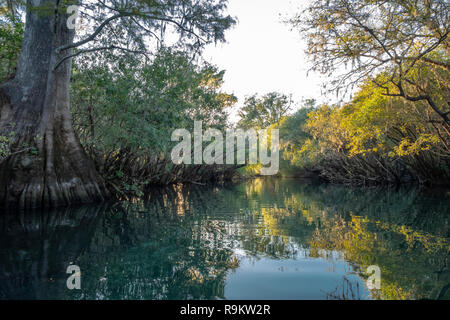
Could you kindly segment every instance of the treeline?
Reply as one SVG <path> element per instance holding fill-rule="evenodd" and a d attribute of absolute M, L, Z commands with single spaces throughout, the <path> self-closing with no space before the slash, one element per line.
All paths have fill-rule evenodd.
<path fill-rule="evenodd" d="M 432 185 L 448 185 L 450 178 L 449 130 L 442 122 L 429 120 L 432 112 L 423 102 L 410 102 L 400 98 L 386 97 L 372 82 L 366 82 L 350 102 L 341 106 L 323 105 L 317 108 L 303 108 L 294 115 L 273 126 L 281 129 L 283 159 L 286 164 L 285 174 L 303 175 L 314 173 L 331 182 L 362 185 L 416 183 Z"/>
<path fill-rule="evenodd" d="M 77 60 L 74 68 L 71 87 L 72 111 L 75 129 L 85 149 L 112 190 L 120 195 L 142 193 L 146 186 L 153 184 L 167 185 L 180 182 L 201 183 L 211 180 L 232 179 L 235 166 L 217 165 L 194 165 L 174 164 L 171 158 L 171 151 L 177 142 L 171 141 L 172 131 L 181 128 L 193 132 L 194 121 L 202 121 L 204 127 L 213 128 L 225 131 L 228 126 L 228 111 L 237 101 L 236 97 L 221 91 L 224 72 L 207 63 L 196 63 L 186 53 L 172 49 L 161 48 L 153 58 L 146 61 L 139 57 L 127 55 L 119 56 L 103 53 Z"/>
<path fill-rule="evenodd" d="M 223 131 L 230 126 L 228 119 L 228 111 L 237 101 L 236 97 L 221 90 L 224 72 L 211 64 L 193 59 L 193 53 L 185 50 L 160 46 L 152 56 L 128 54 L 117 51 L 102 51 L 84 55 L 76 58 L 73 65 L 70 90 L 71 112 L 75 131 L 86 153 L 94 162 L 97 170 L 105 180 L 108 189 L 119 198 L 141 195 L 149 185 L 165 185 L 182 182 L 201 184 L 211 180 L 229 180 L 236 177 L 236 167 L 224 165 L 175 165 L 171 159 L 171 151 L 176 143 L 171 141 L 172 131 L 181 128 L 193 131 L 194 120 L 203 122 L 203 127 L 219 129 Z M 13 77 L 20 50 L 23 33 L 23 23 L 12 15 L 5 15 L 0 22 L 1 59 L 0 82 Z M 14 152 L 10 150 L 10 136 L 0 136 L 0 160 L 6 159 Z"/>
<path fill-rule="evenodd" d="M 417 182 L 423 184 L 448 185 L 450 180 L 450 45 L 448 36 L 450 32 L 449 1 L 442 0 L 388 1 L 313 0 L 304 10 L 285 22 L 300 32 L 307 42 L 306 53 L 311 61 L 311 70 L 320 73 L 330 80 L 324 83 L 324 91 L 346 97 L 348 102 L 314 108 L 309 104 L 293 115 L 272 123 L 272 127 L 281 128 L 284 174 L 296 175 L 317 174 L 329 181 L 341 183 L 365 185 L 372 184 L 395 184 Z"/>
<path fill-rule="evenodd" d="M 274 93 L 258 98 L 247 99 L 244 108 L 246 112 L 241 112 L 240 124 L 245 127 L 250 123 L 252 127 L 261 128 L 268 123 L 270 129 L 280 129 L 280 175 L 287 176 L 317 178 L 330 182 L 357 185 L 394 184 L 415 183 L 429 185 L 448 185 L 450 180 L 450 131 L 445 123 L 436 119 L 432 109 L 423 101 L 412 102 L 399 97 L 388 97 L 370 78 L 361 85 L 350 102 L 339 105 L 317 105 L 314 99 L 305 100 L 297 112 L 291 115 L 285 115 L 284 111 L 288 110 L 291 103 L 284 94 Z M 245 167 L 243 174 L 249 176 L 258 175 L 261 165 L 254 165 Z M 264 115 L 263 119 L 255 118 L 255 114 Z M 265 110 L 257 113 L 256 109 Z M 278 117 L 270 116 L 277 113 Z"/>
<path fill-rule="evenodd" d="M 324 89 L 337 93 L 350 92 L 358 88 L 352 100 L 341 106 L 323 106 L 308 115 L 302 129 L 309 135 L 302 147 L 291 152 L 293 162 L 312 161 L 309 165 L 319 170 L 321 175 L 329 181 L 360 184 L 417 182 L 425 184 L 449 184 L 450 179 L 450 62 L 450 45 L 448 36 L 450 31 L 449 3 L 445 0 L 399 0 L 387 1 L 313 0 L 304 11 L 287 22 L 301 32 L 307 42 L 307 52 L 311 60 L 313 70 L 321 73 L 330 79 Z"/>

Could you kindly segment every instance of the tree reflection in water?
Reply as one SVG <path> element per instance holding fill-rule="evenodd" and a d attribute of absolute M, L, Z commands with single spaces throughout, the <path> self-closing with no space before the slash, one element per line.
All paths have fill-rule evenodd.
<path fill-rule="evenodd" d="M 419 190 L 361 189 L 327 185 L 316 185 L 293 180 L 257 179 L 234 185 L 200 186 L 174 186 L 169 188 L 152 190 L 146 199 L 120 203 L 39 212 L 3 214 L 0 218 L 0 298 L 55 299 L 226 299 L 225 289 L 229 275 L 241 266 L 242 254 L 248 259 L 294 260 L 302 257 L 313 259 L 345 260 L 362 280 L 353 284 L 343 275 L 343 282 L 333 292 L 324 292 L 324 298 L 359 298 L 359 286 L 366 277 L 364 270 L 371 265 L 379 265 L 382 273 L 381 290 L 371 291 L 371 298 L 385 299 L 450 298 L 445 286 L 450 282 L 448 265 L 449 241 L 448 214 L 450 206 L 448 195 L 423 195 Z M 70 262 L 80 266 L 82 274 L 82 290 L 68 290 L 65 285 L 68 275 L 66 270 Z"/>

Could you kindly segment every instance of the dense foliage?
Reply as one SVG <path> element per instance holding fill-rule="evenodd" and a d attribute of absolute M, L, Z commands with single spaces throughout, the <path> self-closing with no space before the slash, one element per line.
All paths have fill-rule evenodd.
<path fill-rule="evenodd" d="M 235 97 L 220 90 L 223 80 L 224 72 L 207 63 L 199 65 L 192 62 L 187 55 L 181 52 L 168 49 L 161 49 L 152 61 L 145 63 L 129 55 L 102 59 L 96 55 L 90 56 L 91 62 L 84 59 L 82 64 L 78 63 L 73 75 L 72 86 L 72 105 L 75 127 L 85 148 L 96 162 L 98 168 L 113 186 L 124 183 L 134 188 L 152 183 L 167 183 L 181 181 L 200 181 L 217 169 L 212 167 L 201 174 L 198 167 L 188 169 L 173 165 L 170 159 L 170 152 L 175 143 L 171 141 L 171 134 L 175 129 L 182 128 L 192 131 L 194 120 L 203 122 L 204 127 L 223 129 L 227 127 L 228 110 L 236 101 Z M 190 171 L 189 178 L 185 177 L 186 171 Z"/>
<path fill-rule="evenodd" d="M 397 184 L 415 181 L 424 184 L 447 184 L 450 178 L 450 161 L 449 136 L 441 123 L 430 122 L 427 119 L 432 111 L 422 102 L 412 102 L 383 95 L 382 90 L 368 80 L 356 94 L 352 101 L 341 106 L 324 105 L 314 109 L 300 109 L 294 116 L 283 119 L 278 125 L 282 139 L 281 146 L 284 160 L 289 160 L 289 165 L 295 168 L 318 173 L 328 181 L 352 184 L 363 184 L 392 183 Z"/>
<path fill-rule="evenodd" d="M 446 184 L 450 180 L 449 73 L 449 10 L 447 1 L 382 1 L 316 0 L 303 12 L 290 20 L 291 25 L 300 29 L 308 44 L 308 53 L 313 63 L 312 69 L 324 73 L 331 79 L 327 88 L 339 91 L 357 87 L 354 97 L 345 104 L 316 106 L 314 100 L 306 100 L 294 114 L 288 115 L 294 105 L 291 96 L 276 92 L 247 97 L 239 113 L 238 127 L 245 129 L 280 128 L 281 174 L 298 176 L 319 175 L 329 181 L 360 184 L 417 182 L 431 184 Z M 75 61 L 71 83 L 71 105 L 75 129 L 86 151 L 111 188 L 120 194 L 139 193 L 147 184 L 186 181 L 198 183 L 227 172 L 228 168 L 213 166 L 176 166 L 171 163 L 169 155 L 174 143 L 170 140 L 171 132 L 178 128 L 192 129 L 194 120 L 202 120 L 205 127 L 224 129 L 229 127 L 227 110 L 237 103 L 236 97 L 221 91 L 224 72 L 213 65 L 194 59 L 206 43 L 224 40 L 224 31 L 235 23 L 233 18 L 223 15 L 227 1 L 206 2 L 176 1 L 161 2 L 143 1 L 120 2 L 108 1 L 110 6 L 96 12 L 96 5 L 84 4 L 81 9 L 81 23 L 74 53 Z M 0 21 L 0 82 L 14 75 L 24 29 L 17 11 L 3 9 Z M 0 159 L 5 159 L 11 152 L 9 145 L 11 136 L 0 136 Z M 168 46 L 170 33 L 179 35 L 179 39 Z M 247 166 L 247 172 L 258 173 L 260 166 Z M 112 15 L 110 24 L 101 26 L 106 14 Z M 177 13 L 183 13 L 184 19 L 178 20 Z M 86 36 L 94 31 L 95 37 Z"/>
<path fill-rule="evenodd" d="M 313 136 L 325 162 L 322 168 L 323 174 L 332 180 L 354 183 L 400 183 L 414 180 L 424 183 L 432 183 L 439 184 L 448 182 L 450 175 L 448 137 L 442 136 L 438 127 L 434 124 L 424 120 L 427 108 L 422 106 L 420 102 L 413 103 L 396 98 L 386 97 L 380 93 L 380 89 L 369 83 L 360 90 L 352 102 L 341 107 L 331 107 L 325 106 L 310 115 L 306 127 Z"/>
<path fill-rule="evenodd" d="M 292 107 L 293 102 L 291 98 L 284 94 L 276 92 L 272 92 L 260 97 L 256 94 L 245 99 L 243 107 L 238 112 L 240 119 L 238 126 L 245 129 L 251 128 L 258 129 L 263 129 L 278 122 L 289 112 Z"/>
<path fill-rule="evenodd" d="M 224 129 L 227 125 L 227 109 L 237 101 L 234 96 L 221 92 L 224 72 L 207 63 L 199 63 L 198 57 L 205 45 L 225 41 L 224 32 L 236 22 L 226 13 L 227 0 L 207 1 L 113 1 L 79 2 L 79 18 L 76 24 L 76 35 L 73 43 L 59 47 L 54 51 L 66 53 L 61 60 L 56 61 L 54 71 L 70 58 L 75 60 L 70 88 L 72 117 L 76 133 L 88 155 L 92 158 L 111 191 L 121 196 L 141 194 L 144 187 L 151 183 L 166 184 L 183 181 L 198 183 L 210 179 L 220 179 L 233 174 L 233 168 L 210 166 L 192 166 L 174 165 L 170 159 L 171 139 L 172 131 L 179 128 L 191 129 L 195 120 L 202 120 L 204 126 Z M 0 22 L 0 82 L 13 78 L 21 47 L 24 30 L 22 21 L 28 8 L 22 1 L 0 2 L 1 17 Z M 10 151 L 11 136 L 0 136 L 0 162 L 22 151 L 32 151 L 27 145 Z M 42 3 L 34 9 L 44 16 L 54 14 L 54 3 Z M 66 10 L 74 1 L 58 1 L 58 10 Z"/>
<path fill-rule="evenodd" d="M 10 14 L 6 14 L 7 12 L 4 8 L 0 8 L 0 83 L 1 83 L 14 75 L 17 62 L 20 51 L 21 41 L 22 41 L 24 25 L 18 18 Z M 4 159 L 11 154 L 10 148 L 11 142 L 14 132 L 12 132 L 7 136 L 0 136 L 0 161 Z"/>
<path fill-rule="evenodd" d="M 0 83 L 10 77 L 14 74 L 17 62 L 23 35 L 24 30 L 24 26 L 22 22 L 17 18 L 9 14 L 0 15 L 0 62 L 1 60 L 0 69 Z M 0 7 L 0 11 L 2 10 Z"/>
<path fill-rule="evenodd" d="M 325 74 L 332 79 L 328 84 L 338 91 L 353 85 L 359 86 L 361 82 L 369 77 L 389 96 L 400 97 L 411 102 L 422 101 L 432 108 L 438 119 L 450 125 L 448 117 L 450 111 L 448 85 L 449 73 L 448 53 L 449 55 L 450 8 L 447 0 L 396 0 L 392 1 L 376 0 L 314 0 L 305 11 L 292 19 L 290 23 L 301 30 L 308 42 L 308 53 L 313 63 L 313 69 Z M 374 79 L 380 72 L 386 72 L 385 77 Z"/>
<path fill-rule="evenodd" d="M 450 112 L 449 82 L 450 78 L 448 33 L 450 29 L 448 1 L 383 1 L 317 0 L 310 4 L 305 11 L 291 19 L 289 23 L 301 31 L 308 43 L 307 52 L 313 63 L 312 70 L 323 73 L 331 79 L 324 86 L 339 93 L 356 87 L 357 91 L 351 101 L 339 106 L 323 106 L 312 112 L 297 125 L 294 136 L 288 136 L 284 152 L 294 166 L 318 170 L 323 177 L 330 181 L 361 184 L 417 182 L 431 184 L 448 184 L 450 176 L 450 125 L 448 119 Z M 290 128 L 291 121 L 280 122 L 281 127 Z M 311 136 L 305 140 L 305 134 Z M 305 163 L 304 159 L 313 160 Z"/>

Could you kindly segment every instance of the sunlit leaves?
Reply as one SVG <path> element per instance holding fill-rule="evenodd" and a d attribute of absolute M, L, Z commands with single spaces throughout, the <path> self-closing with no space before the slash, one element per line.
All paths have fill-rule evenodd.
<path fill-rule="evenodd" d="M 385 82 L 380 82 L 379 86 L 385 89 L 384 94 L 399 96 L 410 101 L 424 101 L 449 125 L 448 117 L 444 114 L 450 110 L 448 97 L 442 101 L 435 88 L 440 87 L 441 95 L 448 92 L 449 63 L 448 56 L 448 35 L 450 31 L 450 7 L 447 0 L 430 1 L 426 0 L 391 1 L 375 0 L 371 1 L 359 0 L 315 0 L 310 3 L 306 11 L 292 18 L 289 23 L 300 30 L 308 44 L 307 52 L 312 60 L 312 70 L 320 72 L 328 76 L 331 80 L 325 86 L 327 90 L 341 92 L 351 91 L 367 79 L 374 79 L 383 72 L 388 72 L 390 76 Z M 425 75 L 421 70 L 425 64 L 428 70 L 440 73 Z M 446 89 L 442 88 L 442 83 L 446 83 Z M 441 71 L 435 71 L 439 66 Z M 424 87 L 424 81 L 429 84 Z M 392 87 L 389 92 L 386 87 Z"/>
<path fill-rule="evenodd" d="M 238 126 L 246 129 L 251 128 L 260 129 L 267 128 L 271 125 L 276 123 L 281 120 L 283 116 L 287 115 L 293 104 L 291 97 L 277 92 L 273 92 L 260 97 L 256 94 L 245 99 L 244 105 L 238 113 L 240 120 Z"/>

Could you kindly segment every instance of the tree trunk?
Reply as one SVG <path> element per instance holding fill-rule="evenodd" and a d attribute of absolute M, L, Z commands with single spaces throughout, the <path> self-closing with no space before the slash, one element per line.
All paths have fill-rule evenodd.
<path fill-rule="evenodd" d="M 50 207 L 103 200 L 108 194 L 104 181 L 96 171 L 92 162 L 88 159 L 75 134 L 69 109 L 69 90 L 72 60 L 68 59 L 54 71 L 54 66 L 65 56 L 71 53 L 69 49 L 58 54 L 55 49 L 73 42 L 74 30 L 69 30 L 66 25 L 67 15 L 61 8 L 61 0 L 28 0 L 28 5 L 25 32 L 16 75 L 14 79 L 0 86 L 0 135 L 8 135 L 13 132 L 12 155 L 0 164 L 0 204 L 4 206 L 18 206 L 22 208 L 43 207 Z"/>

